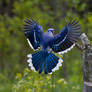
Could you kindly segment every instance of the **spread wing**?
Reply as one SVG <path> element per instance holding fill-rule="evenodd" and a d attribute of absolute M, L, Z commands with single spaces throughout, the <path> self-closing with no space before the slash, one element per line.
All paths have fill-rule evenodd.
<path fill-rule="evenodd" d="M 27 38 L 27 40 L 30 46 L 33 50 L 37 50 L 40 46 L 40 38 L 39 33 L 42 31 L 42 27 L 40 25 L 39 26 L 37 22 L 32 20 L 33 19 L 27 19 L 23 22 L 25 22 L 23 30 L 26 38 Z"/>
<path fill-rule="evenodd" d="M 80 30 L 80 26 L 78 21 L 74 20 L 71 19 L 70 21 L 64 29 L 63 30 L 62 29 L 60 33 L 54 36 L 54 42 L 53 40 L 52 50 L 55 52 L 59 52 L 61 54 L 65 53 L 70 50 L 75 46 L 75 44 L 78 40 L 81 34 Z"/>

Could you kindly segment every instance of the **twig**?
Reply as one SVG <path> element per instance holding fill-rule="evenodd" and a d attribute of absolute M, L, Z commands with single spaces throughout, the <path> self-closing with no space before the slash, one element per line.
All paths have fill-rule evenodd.
<path fill-rule="evenodd" d="M 84 50 L 83 46 L 77 43 L 76 44 L 75 46 L 82 51 Z"/>

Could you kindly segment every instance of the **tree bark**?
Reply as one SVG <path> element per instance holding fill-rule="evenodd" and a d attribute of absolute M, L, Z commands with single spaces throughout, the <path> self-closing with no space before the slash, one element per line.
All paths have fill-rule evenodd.
<path fill-rule="evenodd" d="M 82 42 L 83 45 L 81 46 L 76 45 L 82 50 L 83 53 L 82 60 L 83 77 L 83 92 L 92 92 L 92 47 L 89 40 L 88 41 L 88 37 L 83 33 L 80 38 Z"/>

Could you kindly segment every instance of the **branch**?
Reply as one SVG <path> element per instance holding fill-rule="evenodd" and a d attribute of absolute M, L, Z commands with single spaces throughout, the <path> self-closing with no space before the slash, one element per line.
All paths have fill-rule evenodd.
<path fill-rule="evenodd" d="M 77 43 L 76 42 L 76 47 L 82 51 L 86 49 L 87 47 L 91 46 L 90 41 L 89 41 L 87 36 L 84 32 L 80 37 L 80 39 L 82 43 L 82 45 L 81 45 Z"/>
<path fill-rule="evenodd" d="M 89 41 L 87 36 L 84 32 L 80 37 L 80 38 L 82 42 L 83 46 L 87 46 L 90 45 L 90 41 Z"/>
<path fill-rule="evenodd" d="M 82 59 L 82 63 L 83 77 L 83 92 L 92 92 L 92 47 L 89 40 L 88 39 L 88 38 L 84 32 L 80 37 L 80 39 L 82 43 L 82 45 L 76 45 L 79 47 L 83 50 L 83 53 L 82 56 L 83 54 Z"/>
<path fill-rule="evenodd" d="M 81 45 L 77 43 L 75 45 L 79 50 L 83 51 L 84 50 L 82 45 Z"/>

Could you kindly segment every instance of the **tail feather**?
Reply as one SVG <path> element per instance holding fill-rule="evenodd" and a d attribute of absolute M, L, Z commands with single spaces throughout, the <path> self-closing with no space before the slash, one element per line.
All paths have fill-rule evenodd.
<path fill-rule="evenodd" d="M 51 59 L 50 56 L 47 58 L 48 66 L 48 73 L 52 72 L 53 64 Z"/>
<path fill-rule="evenodd" d="M 45 66 L 45 70 L 44 71 L 46 75 L 48 72 L 48 64 L 47 59 L 46 57 Z"/>
<path fill-rule="evenodd" d="M 62 64 L 60 63 L 64 62 L 52 53 L 48 53 L 47 51 L 40 51 L 36 53 L 35 53 L 31 55 L 31 54 L 28 55 L 28 59 L 29 58 L 27 62 L 28 62 L 30 67 L 31 67 L 31 69 L 35 71 L 39 71 L 39 73 L 42 73 L 43 69 L 45 74 L 50 73 L 52 73 L 54 71 L 59 69 L 59 68 Z"/>
<path fill-rule="evenodd" d="M 41 65 L 40 63 L 41 68 L 40 66 L 39 73 L 42 73 L 44 66 L 44 61 Z"/>
<path fill-rule="evenodd" d="M 49 56 L 50 58 L 48 60 L 51 67 L 52 68 L 54 68 L 56 66 L 56 62 L 55 64 L 54 61 L 52 57 L 51 56 L 50 54 Z"/>
<path fill-rule="evenodd" d="M 53 59 L 53 63 L 56 65 L 58 62 L 59 57 L 58 59 L 58 57 L 51 53 L 51 58 Z"/>
<path fill-rule="evenodd" d="M 36 57 L 36 59 L 41 55 L 40 52 L 39 52 L 32 54 L 32 58 L 35 59 Z"/>
<path fill-rule="evenodd" d="M 44 66 L 44 62 L 45 64 L 43 56 L 44 57 L 45 57 L 44 54 L 46 53 L 42 53 L 41 57 L 42 55 L 41 59 L 40 63 L 41 62 L 39 67 L 40 67 L 39 69 L 39 73 L 42 73 Z"/>
<path fill-rule="evenodd" d="M 48 65 L 48 72 L 46 73 L 51 73 L 52 71 L 52 67 L 50 63 L 49 61 L 47 67 Z M 46 71 L 46 70 L 45 69 L 45 71 Z"/>
<path fill-rule="evenodd" d="M 37 53 L 38 56 L 34 55 L 36 56 L 32 55 L 32 62 L 37 72 L 37 69 L 38 71 L 42 63 L 41 60 L 42 56 L 38 51 L 38 55 Z"/>
<path fill-rule="evenodd" d="M 57 66 L 59 58 L 53 54 L 51 52 L 48 59 L 48 64 L 49 62 L 48 66 L 51 67 L 47 69 L 49 69 L 48 72 L 49 73 L 53 72 L 53 68 L 55 72 L 55 68 L 57 70 L 55 67 Z M 59 69 L 59 68 L 58 67 L 58 69 Z"/>

